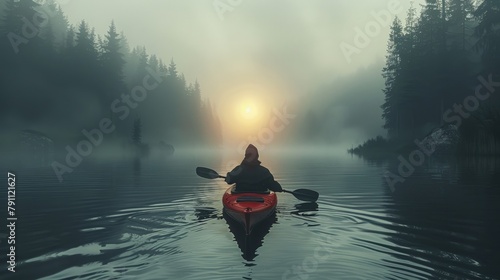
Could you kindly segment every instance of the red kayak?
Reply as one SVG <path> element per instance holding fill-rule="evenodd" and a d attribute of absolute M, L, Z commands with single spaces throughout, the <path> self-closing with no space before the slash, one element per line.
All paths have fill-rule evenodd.
<path fill-rule="evenodd" d="M 277 197 L 275 193 L 271 191 L 264 193 L 234 193 L 234 187 L 230 187 L 224 194 L 222 200 L 224 207 L 224 211 L 233 219 L 244 226 L 244 228 L 247 235 L 249 235 L 254 227 L 275 212 L 277 201 Z"/>

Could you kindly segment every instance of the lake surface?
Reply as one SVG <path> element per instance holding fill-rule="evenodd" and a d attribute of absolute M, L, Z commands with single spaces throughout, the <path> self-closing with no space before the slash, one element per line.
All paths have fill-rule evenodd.
<path fill-rule="evenodd" d="M 1 231 L 2 267 L 0 279 L 274 279 L 500 279 L 500 162 L 491 158 L 474 161 L 429 160 L 411 176 L 393 188 L 389 187 L 384 176 L 386 170 L 396 170 L 398 161 L 371 162 L 342 153 L 325 152 L 321 154 L 275 155 L 261 153 L 261 160 L 272 172 L 285 189 L 309 188 L 320 192 L 318 204 L 301 202 L 288 194 L 280 194 L 277 214 L 246 240 L 240 229 L 223 218 L 221 196 L 228 186 L 222 181 L 212 181 L 197 177 L 194 171 L 197 165 L 211 167 L 223 173 L 228 171 L 230 158 L 176 156 L 166 159 L 122 160 L 84 163 L 60 183 L 50 168 L 15 169 L 17 177 L 16 208 L 18 220 L 16 224 L 16 273 L 7 272 L 5 230 Z M 6 183 L 2 183 L 5 187 L 0 196 L 3 205 L 7 198 Z M 2 205 L 0 218 L 6 222 L 6 211 Z"/>

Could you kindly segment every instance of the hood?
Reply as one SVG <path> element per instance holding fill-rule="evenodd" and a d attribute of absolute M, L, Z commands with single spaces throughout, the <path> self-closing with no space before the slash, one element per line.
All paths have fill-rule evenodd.
<path fill-rule="evenodd" d="M 259 156 L 258 150 L 254 145 L 250 144 L 246 149 L 245 152 L 245 156 L 241 164 L 244 165 L 259 165 L 261 162 L 258 160 Z"/>

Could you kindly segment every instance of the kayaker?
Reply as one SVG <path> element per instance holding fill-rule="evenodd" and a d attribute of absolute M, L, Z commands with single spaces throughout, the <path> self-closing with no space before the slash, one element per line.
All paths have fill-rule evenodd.
<path fill-rule="evenodd" d="M 231 172 L 227 173 L 225 181 L 229 184 L 236 184 L 235 192 L 264 192 L 268 190 L 276 192 L 282 192 L 282 186 L 276 181 L 275 181 L 273 176 L 268 169 L 261 165 L 261 162 L 258 160 L 259 156 L 258 150 L 254 145 L 250 144 L 246 149 L 244 158 L 240 165 L 234 168 Z"/>

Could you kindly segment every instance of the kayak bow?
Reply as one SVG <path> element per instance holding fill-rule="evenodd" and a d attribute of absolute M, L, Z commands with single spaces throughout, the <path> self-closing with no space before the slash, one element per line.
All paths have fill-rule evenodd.
<path fill-rule="evenodd" d="M 277 205 L 277 195 L 272 191 L 264 193 L 234 193 L 234 187 L 229 187 L 223 195 L 222 201 L 224 206 L 224 211 L 234 220 L 239 223 L 244 227 L 246 235 L 249 235 L 254 227 L 274 213 Z"/>

